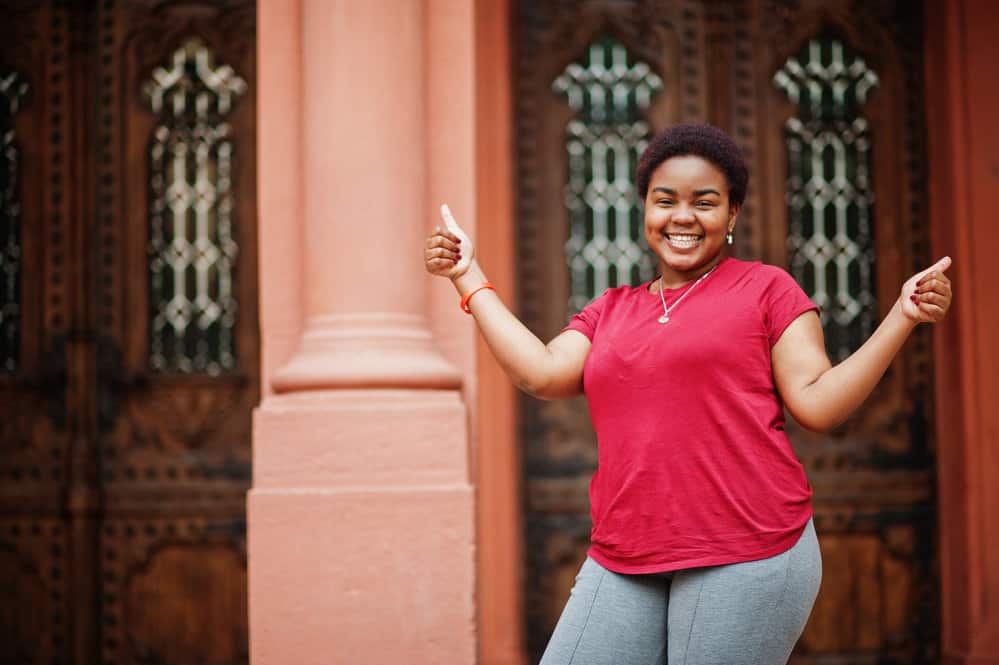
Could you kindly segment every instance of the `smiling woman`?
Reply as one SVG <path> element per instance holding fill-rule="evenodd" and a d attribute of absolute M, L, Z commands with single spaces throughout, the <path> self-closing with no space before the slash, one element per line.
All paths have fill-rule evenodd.
<path fill-rule="evenodd" d="M 645 239 L 658 260 L 661 278 L 657 288 L 679 286 L 699 277 L 715 267 L 720 259 L 723 244 L 731 239 L 745 195 L 748 173 L 739 149 L 723 132 L 709 125 L 679 125 L 657 135 L 644 152 L 638 166 L 636 179 L 639 194 L 645 199 Z"/>
<path fill-rule="evenodd" d="M 668 662 L 785 663 L 808 618 L 821 580 L 821 559 L 812 520 L 811 486 L 784 430 L 784 405 L 801 425 L 822 432 L 846 418 L 870 393 L 916 324 L 941 320 L 951 301 L 948 257 L 906 281 L 895 304 L 878 329 L 855 353 L 834 368 L 826 354 L 817 307 L 784 269 L 725 256 L 746 192 L 748 174 L 739 148 L 724 132 L 706 125 L 678 125 L 651 139 L 637 166 L 637 189 L 644 198 L 644 236 L 658 263 L 658 276 L 639 285 L 611 288 L 580 311 L 559 335 L 545 345 L 505 307 L 476 262 L 473 243 L 443 207 L 446 229 L 438 227 L 425 242 L 426 270 L 451 279 L 495 357 L 519 387 L 542 400 L 585 394 L 598 443 L 598 467 L 590 486 L 592 529 L 588 554 L 541 663 Z"/>
<path fill-rule="evenodd" d="M 646 242 L 658 258 L 661 277 L 660 286 L 676 287 L 698 277 L 715 267 L 721 258 L 721 250 L 726 237 L 733 233 L 740 204 L 731 201 L 723 173 L 706 160 L 695 155 L 671 158 L 659 165 L 651 175 L 651 189 L 647 194 L 645 222 Z"/>

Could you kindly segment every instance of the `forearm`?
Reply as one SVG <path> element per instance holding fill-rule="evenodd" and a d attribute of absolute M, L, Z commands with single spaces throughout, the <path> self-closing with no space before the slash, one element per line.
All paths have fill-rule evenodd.
<path fill-rule="evenodd" d="M 794 416 L 806 428 L 821 431 L 830 429 L 844 420 L 867 399 L 910 334 L 916 323 L 904 315 L 897 302 L 873 334 L 860 348 L 839 364 L 826 370 L 816 379 L 804 387 Z"/>
<path fill-rule="evenodd" d="M 468 304 L 483 337 L 494 356 L 517 387 L 532 395 L 546 398 L 545 389 L 550 382 L 553 359 L 548 347 L 521 322 L 504 304 L 495 291 L 484 289 L 474 295 Z M 487 280 L 478 263 L 473 260 L 466 273 L 454 280 L 454 284 L 460 296 L 467 294 Z"/>

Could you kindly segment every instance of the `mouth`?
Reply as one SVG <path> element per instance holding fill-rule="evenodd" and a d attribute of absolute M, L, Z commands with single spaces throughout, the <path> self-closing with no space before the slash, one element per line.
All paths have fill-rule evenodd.
<path fill-rule="evenodd" d="M 672 234 L 664 233 L 665 238 L 670 246 L 677 249 L 690 249 L 699 245 L 704 239 L 703 235 L 684 233 L 676 233 Z"/>

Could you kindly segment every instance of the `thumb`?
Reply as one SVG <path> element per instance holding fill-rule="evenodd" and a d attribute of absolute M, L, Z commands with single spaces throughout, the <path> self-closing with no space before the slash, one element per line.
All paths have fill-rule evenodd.
<path fill-rule="evenodd" d="M 952 265 L 952 259 L 948 256 L 944 256 L 933 265 L 919 273 L 917 276 L 917 284 L 927 275 L 935 271 L 944 272 Z"/>
<path fill-rule="evenodd" d="M 471 239 L 457 223 L 454 218 L 447 204 L 442 204 L 440 208 L 440 215 L 446 227 L 450 232 L 459 237 L 465 250 L 455 267 L 458 272 L 464 272 L 467 268 L 471 261 L 473 252 L 473 245 Z"/>
<path fill-rule="evenodd" d="M 461 238 L 463 242 L 469 241 L 469 237 L 457 223 L 454 218 L 447 204 L 442 204 L 440 208 L 440 214 L 441 218 L 448 230 Z"/>

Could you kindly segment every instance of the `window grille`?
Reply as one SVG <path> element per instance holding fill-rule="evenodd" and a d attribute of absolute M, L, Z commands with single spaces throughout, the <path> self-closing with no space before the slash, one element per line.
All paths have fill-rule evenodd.
<path fill-rule="evenodd" d="M 14 119 L 30 88 L 17 72 L 0 68 L 0 371 L 13 372 L 17 370 L 20 356 L 21 290 L 22 256 L 21 233 L 21 151 L 15 136 Z"/>
<path fill-rule="evenodd" d="M 809 41 L 797 55 L 790 57 L 773 77 L 773 82 L 797 107 L 797 113 L 786 121 L 784 128 L 787 169 L 786 199 L 789 222 L 788 247 L 791 273 L 822 310 L 822 318 L 828 352 L 834 360 L 841 360 L 854 351 L 872 332 L 876 319 L 873 226 L 874 195 L 871 174 L 871 142 L 869 126 L 861 110 L 878 83 L 878 76 L 837 38 L 827 34 Z"/>
<path fill-rule="evenodd" d="M 227 118 L 237 97 L 245 93 L 248 85 L 227 65 L 215 66 L 213 53 L 198 39 L 191 39 L 173 53 L 168 63 L 155 69 L 142 89 L 149 107 L 157 117 L 149 148 L 150 179 L 149 240 L 150 331 L 149 366 L 159 372 L 218 374 L 236 367 L 235 329 L 238 309 L 235 294 L 235 270 L 238 253 L 232 185 L 235 151 Z"/>
<path fill-rule="evenodd" d="M 645 62 L 634 62 L 624 46 L 608 36 L 602 36 L 592 43 L 578 62 L 572 62 L 552 84 L 552 91 L 564 97 L 575 116 L 566 126 L 565 148 L 568 164 L 567 182 L 564 193 L 570 228 L 565 250 L 570 276 L 569 313 L 575 313 L 606 289 L 622 284 L 636 284 L 653 277 L 655 265 L 644 244 L 644 227 L 641 203 L 634 188 L 634 175 L 638 160 L 647 143 L 651 131 L 641 115 L 664 84 Z"/>

